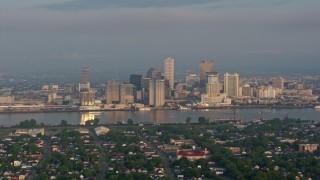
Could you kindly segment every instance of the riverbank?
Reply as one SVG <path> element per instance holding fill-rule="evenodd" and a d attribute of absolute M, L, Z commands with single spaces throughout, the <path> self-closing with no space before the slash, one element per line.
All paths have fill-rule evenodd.
<path fill-rule="evenodd" d="M 83 110 L 78 109 L 74 109 L 70 110 L 71 109 L 61 110 L 62 109 L 56 110 L 22 110 L 16 111 L 12 110 L 8 111 L 0 111 L 0 114 L 5 114 L 26 113 L 58 113 L 79 112 L 95 112 L 124 111 L 135 111 L 139 112 L 160 111 L 204 111 L 212 109 L 314 109 L 314 107 L 312 106 L 272 106 L 264 105 L 262 106 L 230 106 L 210 107 L 193 107 L 187 110 L 182 110 L 164 107 L 162 108 L 154 108 L 150 110 L 146 111 L 144 111 L 133 109 L 81 109 Z"/>

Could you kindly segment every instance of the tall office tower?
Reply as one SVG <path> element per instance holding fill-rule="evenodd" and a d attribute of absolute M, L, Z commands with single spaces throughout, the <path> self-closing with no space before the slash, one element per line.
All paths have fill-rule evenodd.
<path fill-rule="evenodd" d="M 130 77 L 130 83 L 136 86 L 136 90 L 139 91 L 142 89 L 142 75 L 138 74 L 131 74 Z"/>
<path fill-rule="evenodd" d="M 146 78 L 157 79 L 161 79 L 162 75 L 161 77 L 161 71 L 157 68 L 153 67 L 151 68 L 147 71 L 147 75 Z"/>
<path fill-rule="evenodd" d="M 273 78 L 272 82 L 272 86 L 275 88 L 280 88 L 278 89 L 284 90 L 284 79 L 281 77 L 275 77 L 277 78 Z"/>
<path fill-rule="evenodd" d="M 89 73 L 89 68 L 85 67 L 83 68 L 81 68 L 82 80 L 82 81 L 79 85 L 79 91 L 88 91 L 90 88 Z"/>
<path fill-rule="evenodd" d="M 225 73 L 224 76 L 224 91 L 228 97 L 238 97 L 239 95 L 238 88 L 239 90 L 239 74 L 236 73 L 234 74 Z"/>
<path fill-rule="evenodd" d="M 95 104 L 95 92 L 93 91 L 87 91 L 83 92 L 80 92 L 80 102 L 81 106 L 91 106 Z"/>
<path fill-rule="evenodd" d="M 164 60 L 164 75 L 165 79 L 169 80 L 169 85 L 172 90 L 174 87 L 174 59 L 170 58 L 168 58 Z"/>
<path fill-rule="evenodd" d="M 210 72 L 214 72 L 215 70 L 214 64 L 213 61 L 207 60 L 203 60 L 205 61 L 201 61 L 200 64 L 200 87 L 204 87 L 205 85 L 205 81 L 206 73 Z"/>
<path fill-rule="evenodd" d="M 199 81 L 199 76 L 195 74 L 188 74 L 190 75 L 186 75 L 186 83 L 188 86 L 192 86 L 193 85 L 197 82 Z"/>
<path fill-rule="evenodd" d="M 120 85 L 120 102 L 121 104 L 125 104 L 134 103 L 135 86 L 132 84 L 125 83 Z"/>
<path fill-rule="evenodd" d="M 114 80 L 109 80 L 107 84 L 106 93 L 106 104 L 116 104 L 120 102 L 120 83 L 118 81 Z"/>
<path fill-rule="evenodd" d="M 163 106 L 165 103 L 165 80 L 161 79 L 152 79 L 150 80 L 149 81 L 149 105 L 152 105 L 156 107 Z"/>
<path fill-rule="evenodd" d="M 82 77 L 82 83 L 89 83 L 89 68 L 88 67 L 84 67 L 81 69 Z"/>
<path fill-rule="evenodd" d="M 210 72 L 212 73 L 207 73 L 206 78 L 206 94 L 209 96 L 219 96 L 220 94 L 220 85 L 219 81 L 218 74 L 217 72 Z"/>

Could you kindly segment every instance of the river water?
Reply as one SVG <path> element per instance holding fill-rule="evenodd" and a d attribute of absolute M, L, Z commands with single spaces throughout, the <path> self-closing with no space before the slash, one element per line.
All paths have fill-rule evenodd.
<path fill-rule="evenodd" d="M 0 114 L 0 126 L 8 126 L 15 125 L 24 120 L 33 118 L 39 123 L 43 122 L 44 124 L 51 125 L 59 125 L 62 119 L 67 120 L 71 124 L 84 124 L 87 119 L 99 118 L 101 123 L 105 124 L 121 122 L 126 122 L 130 118 L 137 122 L 142 123 L 146 122 L 151 123 L 184 123 L 187 117 L 191 117 L 191 122 L 197 122 L 199 117 L 203 116 L 212 120 L 217 119 L 234 119 L 232 118 L 240 119 L 244 121 L 248 121 L 261 118 L 261 112 L 263 119 L 269 119 L 277 117 L 282 118 L 286 116 L 296 118 L 320 121 L 320 110 L 313 109 L 309 108 L 310 109 L 235 109 L 237 110 L 229 109 L 213 109 L 206 111 L 184 111 L 168 110 L 146 111 L 116 111 L 84 113 L 82 112 L 70 112 L 48 113 L 26 113 L 4 114 Z"/>

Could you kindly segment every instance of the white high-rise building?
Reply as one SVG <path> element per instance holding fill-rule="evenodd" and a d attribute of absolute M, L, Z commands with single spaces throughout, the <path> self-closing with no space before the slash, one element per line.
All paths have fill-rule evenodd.
<path fill-rule="evenodd" d="M 170 58 L 166 58 L 164 61 L 164 75 L 165 79 L 169 80 L 169 85 L 172 90 L 174 87 L 174 59 Z"/>
<path fill-rule="evenodd" d="M 165 103 L 165 80 L 159 79 L 152 79 L 150 80 L 149 81 L 149 105 L 152 105 L 156 107 L 163 106 Z"/>
<path fill-rule="evenodd" d="M 225 73 L 224 78 L 224 92 L 226 93 L 227 97 L 238 97 L 239 95 L 239 74 L 236 73 L 234 74 Z"/>

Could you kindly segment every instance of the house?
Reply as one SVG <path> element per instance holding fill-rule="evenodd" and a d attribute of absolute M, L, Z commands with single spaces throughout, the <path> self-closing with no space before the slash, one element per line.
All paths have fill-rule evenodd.
<path fill-rule="evenodd" d="M 319 144 L 299 144 L 299 152 L 312 152 L 318 150 L 319 146 Z"/>
<path fill-rule="evenodd" d="M 203 158 L 203 159 L 207 159 L 209 157 L 210 153 L 207 149 L 201 150 L 203 149 L 194 149 L 196 148 L 189 150 L 178 150 L 177 153 L 177 159 L 180 159 L 184 157 L 191 161 L 195 161 L 195 160 Z"/>
<path fill-rule="evenodd" d="M 100 126 L 94 129 L 97 136 L 98 135 L 99 137 L 99 135 L 103 135 L 107 134 L 110 130 L 110 129 L 103 126 Z"/>
<path fill-rule="evenodd" d="M 237 155 L 240 154 L 241 154 L 241 151 L 240 147 L 229 147 L 229 149 L 232 153 Z"/>

